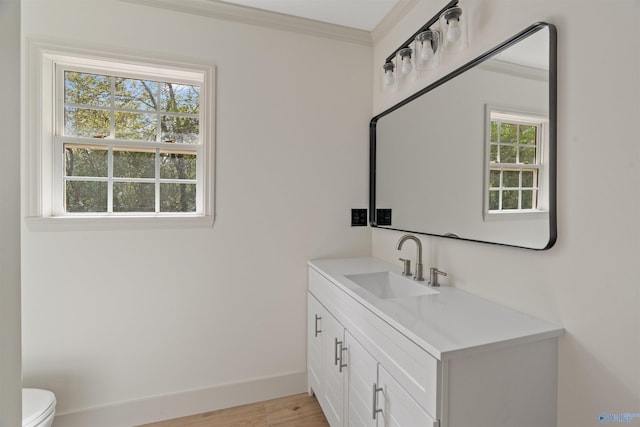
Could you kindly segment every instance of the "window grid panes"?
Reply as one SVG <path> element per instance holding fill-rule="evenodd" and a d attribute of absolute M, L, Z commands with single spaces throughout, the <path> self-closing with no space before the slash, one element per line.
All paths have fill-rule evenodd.
<path fill-rule="evenodd" d="M 492 112 L 490 122 L 489 142 L 488 191 L 488 212 L 513 211 L 529 211 L 538 209 L 539 190 L 540 158 L 542 122 L 532 117 L 522 116 L 517 117 L 511 114 L 506 118 Z"/>
<path fill-rule="evenodd" d="M 129 214 L 194 213 L 199 211 L 198 171 L 201 167 L 202 149 L 200 122 L 200 85 L 141 79 L 100 73 L 65 69 L 60 72 L 62 99 L 59 112 L 61 119 L 55 138 L 56 148 L 62 151 L 62 204 L 64 213 L 89 213 L 105 215 Z"/>

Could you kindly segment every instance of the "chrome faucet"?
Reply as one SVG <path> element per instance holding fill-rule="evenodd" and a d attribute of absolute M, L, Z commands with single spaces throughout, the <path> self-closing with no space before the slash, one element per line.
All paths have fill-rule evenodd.
<path fill-rule="evenodd" d="M 422 248 L 421 241 L 416 237 L 410 234 L 406 234 L 399 239 L 397 245 L 397 250 L 401 250 L 402 247 L 405 241 L 409 240 L 413 240 L 416 244 L 417 249 L 416 262 L 416 271 L 413 279 L 417 281 L 424 281 L 423 273 L 422 254 Z M 407 268 L 408 262 L 403 260 L 405 268 L 404 274 L 409 276 L 410 272 Z"/>

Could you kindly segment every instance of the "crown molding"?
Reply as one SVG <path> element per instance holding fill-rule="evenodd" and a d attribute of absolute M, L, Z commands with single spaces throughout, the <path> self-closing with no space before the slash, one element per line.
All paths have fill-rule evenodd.
<path fill-rule="evenodd" d="M 354 43 L 367 46 L 372 46 L 372 40 L 370 32 L 293 16 L 224 2 L 216 0 L 119 0 L 129 3 L 166 9 L 174 11 L 247 24 L 265 27 Z"/>
<path fill-rule="evenodd" d="M 377 26 L 372 30 L 371 34 L 372 42 L 375 43 L 377 42 L 389 33 L 391 29 L 395 27 L 419 2 L 419 0 L 399 0 L 396 4 Z"/>

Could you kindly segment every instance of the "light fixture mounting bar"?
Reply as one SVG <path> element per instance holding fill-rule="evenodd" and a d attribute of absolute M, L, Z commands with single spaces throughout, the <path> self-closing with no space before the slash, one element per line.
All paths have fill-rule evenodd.
<path fill-rule="evenodd" d="M 404 48 L 409 47 L 419 33 L 423 32 L 429 29 L 434 23 L 438 22 L 440 16 L 447 10 L 458 5 L 459 0 L 451 0 L 436 14 L 419 29 L 403 44 L 393 51 L 391 55 L 386 58 L 386 62 L 390 62 L 396 55 L 398 51 Z"/>

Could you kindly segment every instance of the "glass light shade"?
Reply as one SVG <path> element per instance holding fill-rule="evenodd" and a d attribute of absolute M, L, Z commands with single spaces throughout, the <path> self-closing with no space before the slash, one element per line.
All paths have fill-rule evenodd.
<path fill-rule="evenodd" d="M 388 87 L 393 85 L 395 81 L 394 72 L 395 66 L 392 62 L 388 62 L 383 65 L 384 74 L 383 77 L 383 82 L 384 86 Z"/>
<path fill-rule="evenodd" d="M 398 53 L 400 60 L 400 64 L 399 66 L 401 74 L 406 77 L 408 75 L 413 71 L 413 66 L 411 61 L 412 49 L 410 48 L 402 48 Z"/>
<path fill-rule="evenodd" d="M 416 53 L 414 62 L 415 62 L 416 69 L 421 70 L 428 68 L 435 68 L 439 63 L 441 48 L 440 34 L 438 31 L 428 30 L 418 34 L 415 39 L 415 51 Z"/>
<path fill-rule="evenodd" d="M 456 6 L 443 12 L 440 18 L 440 24 L 443 34 L 443 43 L 445 51 L 459 51 L 464 49 L 468 46 L 467 17 L 460 6 Z"/>

